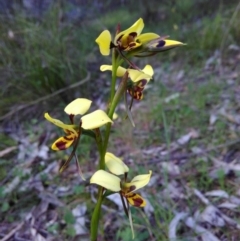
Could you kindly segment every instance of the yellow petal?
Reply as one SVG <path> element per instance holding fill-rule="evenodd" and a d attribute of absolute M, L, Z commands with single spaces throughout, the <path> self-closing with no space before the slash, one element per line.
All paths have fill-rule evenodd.
<path fill-rule="evenodd" d="M 183 43 L 178 41 L 172 40 L 170 40 L 166 39 L 165 42 L 166 42 L 164 47 L 167 48 L 172 48 L 184 45 L 187 45 Z"/>
<path fill-rule="evenodd" d="M 111 35 L 109 31 L 108 30 L 104 30 L 95 41 L 96 41 L 96 42 L 99 46 L 100 51 L 102 55 L 106 56 L 110 54 L 110 49 L 111 39 Z"/>
<path fill-rule="evenodd" d="M 114 192 L 117 192 L 121 190 L 120 185 L 120 178 L 119 178 L 116 176 L 103 170 L 98 170 L 98 171 L 94 173 L 90 180 L 90 183 L 99 185 L 105 188 Z"/>
<path fill-rule="evenodd" d="M 126 36 L 130 34 L 131 33 L 132 33 L 136 32 L 138 37 L 138 35 L 141 35 L 139 34 L 143 31 L 142 30 L 144 27 L 143 19 L 141 18 L 139 19 L 129 28 L 117 34 L 114 40 L 114 43 L 117 44 L 117 42 L 121 36 L 125 36 L 124 35 Z"/>
<path fill-rule="evenodd" d="M 147 64 L 142 70 L 144 73 L 152 77 L 154 73 L 153 69 L 151 65 Z"/>
<path fill-rule="evenodd" d="M 121 77 L 125 74 L 126 70 L 126 69 L 120 66 L 119 66 L 117 70 L 117 73 L 116 73 L 118 77 Z M 106 71 L 107 70 L 112 71 L 112 65 L 101 65 L 100 68 L 101 71 Z"/>
<path fill-rule="evenodd" d="M 125 163 L 119 158 L 117 157 L 113 154 L 109 152 L 108 151 L 105 155 L 105 163 L 109 170 L 111 172 L 116 175 L 120 175 L 128 172 L 129 170 L 129 169 Z"/>
<path fill-rule="evenodd" d="M 137 190 L 145 186 L 149 183 L 152 172 L 153 171 L 149 171 L 149 174 L 137 175 L 139 176 L 134 177 L 130 183 L 123 183 L 123 188 L 124 190 L 127 194 L 132 193 L 132 192 Z"/>
<path fill-rule="evenodd" d="M 72 125 L 69 125 L 65 124 L 61 121 L 57 119 L 55 119 L 51 117 L 50 116 L 48 113 L 45 113 L 44 116 L 48 121 L 61 128 L 65 130 L 67 130 L 74 133 L 76 136 L 77 134 L 77 133 L 75 129 L 73 128 L 76 126 Z"/>
<path fill-rule="evenodd" d="M 144 198 L 142 198 L 139 194 L 133 193 L 131 193 L 125 196 L 128 202 L 133 206 L 138 207 L 142 207 L 146 206 L 146 202 Z"/>
<path fill-rule="evenodd" d="M 143 44 L 144 44 L 155 39 L 161 37 L 157 34 L 153 33 L 147 33 L 139 35 L 136 39 L 136 41 L 138 41 Z"/>
<path fill-rule="evenodd" d="M 64 110 L 68 115 L 82 115 L 86 113 L 89 109 L 91 105 L 92 101 L 84 98 L 77 98 L 67 105 Z"/>
<path fill-rule="evenodd" d="M 63 150 L 64 150 L 70 147 L 74 141 L 76 136 L 74 134 L 70 134 L 72 135 L 64 136 L 59 138 L 52 144 L 51 148 L 56 151 Z"/>
<path fill-rule="evenodd" d="M 178 41 L 165 39 L 165 37 L 161 38 L 160 38 L 150 41 L 146 46 L 148 51 L 151 52 L 159 52 L 167 50 L 180 46 L 185 45 L 184 43 Z"/>
<path fill-rule="evenodd" d="M 93 112 L 84 116 L 81 118 L 82 122 L 82 128 L 87 130 L 90 129 L 95 129 L 100 127 L 106 124 L 107 123 L 113 123 L 112 121 L 107 115 L 104 111 L 100 110 L 97 110 Z"/>
<path fill-rule="evenodd" d="M 149 75 L 142 72 L 138 70 L 132 69 L 128 69 L 129 76 L 130 78 L 133 82 L 137 82 L 141 80 L 146 79 L 148 81 L 153 77 Z"/>

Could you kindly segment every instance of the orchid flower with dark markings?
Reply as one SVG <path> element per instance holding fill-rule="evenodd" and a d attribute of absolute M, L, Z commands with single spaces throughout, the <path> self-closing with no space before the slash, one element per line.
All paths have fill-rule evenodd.
<path fill-rule="evenodd" d="M 127 71 L 130 79 L 130 80 L 128 83 L 127 90 L 130 95 L 135 99 L 137 100 L 141 100 L 143 97 L 143 92 L 144 88 L 147 84 L 153 77 L 154 72 L 152 67 L 150 66 L 152 65 L 146 65 L 142 70 L 132 69 L 127 69 L 120 66 L 118 67 L 116 75 L 119 77 L 125 76 L 124 75 Z M 110 65 L 101 65 L 100 69 L 101 71 L 105 71 L 109 70 L 112 71 L 112 66 Z"/>
<path fill-rule="evenodd" d="M 90 180 L 90 182 L 101 186 L 110 191 L 115 192 L 119 192 L 121 196 L 125 198 L 130 205 L 137 207 L 143 207 L 146 205 L 146 201 L 139 194 L 135 193 L 137 190 L 145 186 L 149 183 L 152 172 L 150 170 L 148 174 L 138 175 L 133 178 L 129 183 L 127 180 L 127 176 L 129 169 L 125 163 L 119 158 L 114 155 L 114 154 L 107 152 L 105 156 L 105 163 L 110 172 L 103 170 L 99 170 L 94 173 Z M 120 175 L 124 175 L 123 180 L 118 177 Z"/>
<path fill-rule="evenodd" d="M 45 113 L 44 117 L 50 122 L 59 127 L 63 129 L 66 134 L 58 139 L 52 144 L 51 148 L 56 151 L 60 150 L 64 150 L 70 147 L 74 142 L 79 137 L 81 129 L 82 128 L 86 130 L 91 130 L 96 129 L 110 122 L 113 123 L 111 119 L 107 115 L 103 110 L 97 110 L 85 115 L 85 114 L 89 109 L 91 105 L 92 101 L 84 98 L 77 98 L 65 107 L 64 111 L 68 114 L 71 122 L 71 124 L 66 124 L 61 121 L 57 119 L 52 118 L 48 113 Z M 80 120 L 79 126 L 74 124 L 74 117 L 77 115 L 84 115 L 84 116 Z"/>
<path fill-rule="evenodd" d="M 105 156 L 105 163 L 110 172 L 103 170 L 99 170 L 94 173 L 90 180 L 90 183 L 99 185 L 105 189 L 113 192 L 117 192 L 120 194 L 124 209 L 125 212 L 129 219 L 130 225 L 132 232 L 132 236 L 134 239 L 134 231 L 132 218 L 131 211 L 129 205 L 136 207 L 143 207 L 146 205 L 146 201 L 141 195 L 136 193 L 137 190 L 145 186 L 149 183 L 151 177 L 152 171 L 149 171 L 149 174 L 138 175 L 133 178 L 129 183 L 127 180 L 127 176 L 129 169 L 125 163 L 119 158 L 114 155 L 114 154 L 107 152 Z M 122 178 L 118 177 L 120 175 L 124 176 Z"/>
<path fill-rule="evenodd" d="M 168 37 L 161 37 L 155 33 L 147 33 L 141 34 L 144 27 L 144 23 L 142 18 L 140 18 L 129 28 L 116 34 L 116 35 L 112 41 L 111 33 L 107 30 L 104 30 L 99 36 L 96 40 L 96 42 L 99 46 L 101 54 L 106 56 L 110 54 L 110 49 L 115 48 L 122 52 L 132 53 L 132 55 L 139 57 L 153 55 L 159 52 L 171 49 L 185 44 L 174 40 L 170 40 L 166 39 Z"/>

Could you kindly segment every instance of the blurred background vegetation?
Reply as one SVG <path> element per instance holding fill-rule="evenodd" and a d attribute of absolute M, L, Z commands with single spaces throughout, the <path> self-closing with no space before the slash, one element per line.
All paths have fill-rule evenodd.
<path fill-rule="evenodd" d="M 224 119 L 219 118 L 215 125 L 209 127 L 209 115 L 221 107 L 226 98 L 233 114 L 240 110 L 236 105 L 240 78 L 240 2 L 236 0 L 150 0 L 146 1 L 124 0 L 107 1 L 93 0 L 0 0 L 0 93 L 1 97 L 0 106 L 1 139 L 0 150 L 17 144 L 16 140 L 24 142 L 25 137 L 31 144 L 47 132 L 45 122 L 43 122 L 43 113 L 49 111 L 53 117 L 63 119 L 63 107 L 76 97 L 83 97 L 95 100 L 99 105 L 107 101 L 110 73 L 100 73 L 99 65 L 110 63 L 110 59 L 101 56 L 95 40 L 103 29 L 109 29 L 113 34 L 119 22 L 122 29 L 128 28 L 141 16 L 145 24 L 144 32 L 154 32 L 188 44 L 186 46 L 156 55 L 153 57 L 133 60 L 142 67 L 148 63 L 153 65 L 155 72 L 154 81 L 144 93 L 146 97 L 141 103 L 140 107 L 133 117 L 137 127 L 133 130 L 128 121 L 116 122 L 114 130 L 114 141 L 110 143 L 110 148 L 122 156 L 140 152 L 142 148 L 158 147 L 166 144 L 168 150 L 173 142 L 192 129 L 200 133 L 200 137 L 192 140 L 180 151 L 191 152 L 193 147 L 212 147 L 240 137 L 240 130 L 232 126 Z M 10 223 L 21 218 L 22 208 L 31 209 L 39 200 L 38 194 L 26 191 L 27 195 L 16 190 L 9 194 L 3 194 L 3 186 L 18 175 L 22 181 L 29 177 L 18 164 L 25 161 L 24 157 L 19 158 L 20 146 L 15 153 L 0 159 L 0 195 L 3 199 L 0 211 L 2 213 L 0 223 Z M 233 193 L 232 185 L 222 174 L 214 181 L 208 177 L 208 171 L 214 168 L 212 164 L 199 157 L 180 167 L 188 174 L 183 179 L 184 184 L 206 191 L 216 188 L 222 188 Z M 154 218 L 162 221 L 153 224 L 135 210 L 133 214 L 139 229 L 144 231 L 138 233 L 136 241 L 149 240 L 152 231 L 157 241 L 166 239 L 168 226 L 174 215 L 172 210 L 162 207 L 154 196 L 149 199 L 154 208 Z M 64 198 L 63 203 L 69 203 L 58 214 L 67 222 L 67 227 L 62 229 L 60 224 L 50 226 L 47 231 L 65 240 L 74 236 L 71 206 L 76 198 L 90 206 L 87 216 L 92 210 L 89 194 L 80 186 L 75 184 L 74 195 Z M 95 168 L 94 163 L 96 156 L 92 142 L 83 136 L 79 155 L 85 171 L 92 172 Z M 66 158 L 66 153 L 60 152 L 54 153 L 50 152 L 50 157 L 39 165 L 34 166 L 32 175 L 35 175 L 55 160 Z M 69 176 L 59 177 L 57 173 L 53 180 L 45 175 L 41 179 L 46 189 L 52 185 L 55 187 L 71 181 Z M 120 229 L 117 224 L 115 240 L 130 240 L 131 233 L 124 218 Z M 146 172 L 144 166 L 153 159 L 143 161 L 143 155 L 139 154 L 132 172 Z M 194 200 L 188 201 L 181 208 L 189 207 L 194 209 L 200 204 Z M 102 240 L 112 240 L 115 231 L 113 229 Z M 162 191 L 168 180 L 163 174 L 164 180 L 158 190 Z M 49 145 L 56 135 L 54 126 L 54 135 L 49 138 Z M 175 207 L 176 202 L 167 200 Z M 19 137 L 12 140 L 13 133 Z M 27 148 L 31 151 L 32 146 L 28 144 Z M 25 129 L 20 134 L 18 129 Z M 147 222 L 148 231 L 144 228 Z M 14 158 L 18 153 L 18 159 Z"/>
<path fill-rule="evenodd" d="M 0 4 L 0 72 L 1 93 L 0 111 L 1 121 L 5 121 L 14 116 L 23 120 L 30 117 L 38 117 L 42 115 L 44 105 L 49 107 L 61 102 L 67 103 L 77 96 L 85 95 L 98 96 L 106 91 L 95 87 L 99 74 L 98 65 L 104 61 L 99 55 L 98 49 L 94 41 L 100 32 L 106 28 L 114 31 L 117 23 L 121 23 L 123 29 L 127 27 L 139 17 L 143 17 L 145 24 L 145 32 L 150 31 L 165 35 L 170 35 L 172 39 L 176 39 L 188 43 L 187 47 L 161 55 L 157 55 L 152 62 L 164 65 L 178 59 L 182 62 L 198 65 L 217 50 L 221 51 L 221 55 L 224 55 L 229 45 L 239 43 L 240 39 L 240 31 L 239 24 L 240 18 L 236 0 L 218 0 L 210 1 L 206 0 L 162 1 L 160 5 L 157 1 L 139 1 L 137 5 L 135 1 L 66 1 L 62 0 L 54 1 L 49 0 L 41 1 L 6 1 L 2 0 Z M 43 98 L 46 96 L 81 80 L 87 76 L 87 72 L 91 72 L 91 80 L 78 88 L 68 89 L 54 98 Z M 17 112 L 18 106 L 24 106 L 30 104 L 28 108 Z M 30 103 L 42 97 L 43 99 L 34 105 Z M 98 83 L 100 87 L 107 83 Z M 42 108 L 33 108 L 35 107 L 40 105 Z"/>

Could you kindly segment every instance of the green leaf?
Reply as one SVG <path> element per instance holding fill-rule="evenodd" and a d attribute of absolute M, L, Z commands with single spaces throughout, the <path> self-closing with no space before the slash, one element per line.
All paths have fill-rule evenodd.
<path fill-rule="evenodd" d="M 67 210 L 64 215 L 64 219 L 67 224 L 74 224 L 75 223 L 75 219 L 71 211 Z"/>
<path fill-rule="evenodd" d="M 74 227 L 72 225 L 68 225 L 66 229 L 66 232 L 69 236 L 74 237 L 76 234 Z"/>
<path fill-rule="evenodd" d="M 1 211 L 4 212 L 8 211 L 10 206 L 9 207 L 9 203 L 8 202 L 4 202 L 1 207 Z"/>

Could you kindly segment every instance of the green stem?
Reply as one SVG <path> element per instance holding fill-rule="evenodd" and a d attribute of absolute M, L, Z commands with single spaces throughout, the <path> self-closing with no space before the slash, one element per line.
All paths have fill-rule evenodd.
<path fill-rule="evenodd" d="M 114 97 L 115 92 L 116 80 L 116 74 L 118 66 L 117 65 L 116 55 L 117 53 L 115 49 L 113 49 L 112 56 L 112 76 L 111 87 L 110 100 L 110 104 L 111 104 Z"/>
<path fill-rule="evenodd" d="M 95 130 L 96 137 L 96 141 L 98 149 L 98 151 L 100 156 L 99 167 L 99 171 L 100 169 L 104 170 L 105 169 L 105 165 L 104 161 L 105 153 L 103 151 L 103 143 L 101 133 L 99 128 L 98 128 L 96 129 Z"/>
<path fill-rule="evenodd" d="M 123 77 L 121 82 L 110 106 L 110 108 L 108 112 L 108 117 L 112 119 L 114 112 L 116 107 L 119 102 L 120 99 L 123 95 L 124 91 L 126 91 L 126 87 L 128 78 L 128 73 L 126 72 Z M 112 124 L 110 123 L 109 122 L 106 126 L 105 138 L 103 144 L 103 150 L 104 156 L 107 149 L 109 138 L 111 128 Z"/>
<path fill-rule="evenodd" d="M 103 199 L 103 187 L 100 187 L 99 185 L 98 194 L 98 199 L 94 210 L 93 213 L 91 221 L 91 241 L 97 241 L 98 232 L 98 228 L 100 216 L 101 210 L 101 206 Z"/>
<path fill-rule="evenodd" d="M 110 104 L 107 111 L 109 117 L 112 119 L 115 109 L 121 97 L 126 89 L 127 80 L 128 78 L 128 73 L 126 72 L 122 79 L 121 83 L 120 84 L 116 93 L 115 94 L 116 76 L 118 66 L 122 63 L 121 62 L 117 57 L 115 49 L 113 52 L 112 67 L 112 80 L 111 85 Z M 92 218 L 91 221 L 91 241 L 97 241 L 98 228 L 100 216 L 101 209 L 101 205 L 104 198 L 103 195 L 103 191 L 104 189 L 100 186 L 99 185 L 98 192 L 98 196 L 97 203 L 93 212 Z M 99 166 L 99 170 L 101 169 L 105 170 L 105 154 L 107 149 L 111 128 L 111 122 L 106 125 L 105 137 L 104 135 L 104 141 L 102 142 L 101 134 L 99 130 L 97 131 L 96 132 L 96 141 L 97 143 L 100 156 Z"/>

